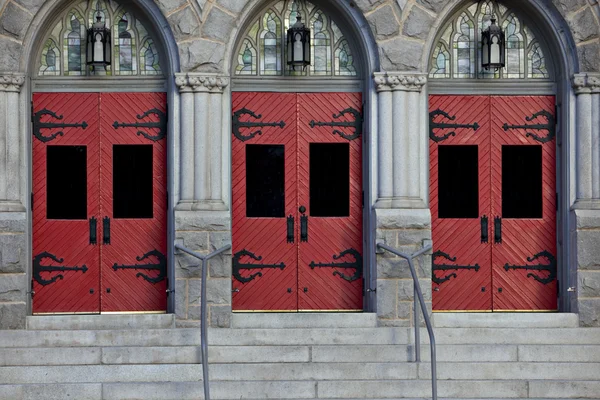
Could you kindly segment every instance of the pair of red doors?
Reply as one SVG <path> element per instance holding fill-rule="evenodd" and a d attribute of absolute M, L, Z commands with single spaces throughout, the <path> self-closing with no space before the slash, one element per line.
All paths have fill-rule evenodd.
<path fill-rule="evenodd" d="M 360 93 L 277 93 L 239 92 L 232 95 L 232 243 L 233 247 L 232 280 L 232 304 L 234 310 L 292 311 L 305 310 L 363 310 L 362 217 L 362 106 Z"/>
<path fill-rule="evenodd" d="M 32 271 L 33 313 L 76 313 L 165 311 L 167 282 L 166 235 L 167 211 L 166 172 L 166 98 L 164 93 L 34 93 L 32 116 L 33 178 L 32 197 L 33 219 L 33 266 Z"/>
<path fill-rule="evenodd" d="M 434 251 L 432 260 L 433 310 L 509 311 L 557 310 L 556 210 L 557 200 L 555 179 L 556 147 L 555 99 L 551 96 L 430 96 L 430 195 Z"/>

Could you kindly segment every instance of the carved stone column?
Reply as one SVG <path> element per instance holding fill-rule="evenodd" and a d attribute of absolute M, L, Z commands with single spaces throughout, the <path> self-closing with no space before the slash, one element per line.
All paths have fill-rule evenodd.
<path fill-rule="evenodd" d="M 575 141 L 573 145 L 575 149 L 576 183 L 576 198 L 573 207 L 571 223 L 572 241 L 574 245 L 572 259 L 576 265 L 577 285 L 577 308 L 581 326 L 600 326 L 600 248 L 598 244 L 600 240 L 600 74 L 582 73 L 574 76 L 572 82 L 576 97 L 576 123 Z"/>
<path fill-rule="evenodd" d="M 223 147 L 230 138 L 229 126 L 223 111 L 227 103 L 223 94 L 229 83 L 229 77 L 208 74 L 187 73 L 176 75 L 176 82 L 181 94 L 181 146 L 173 151 L 180 153 L 180 176 L 175 178 L 181 182 L 181 199 L 175 208 L 175 240 L 189 249 L 205 254 L 222 247 L 231 242 L 230 216 L 223 191 L 223 168 L 226 151 Z M 200 322 L 200 300 L 201 272 L 198 259 L 183 254 L 176 253 L 175 262 L 175 311 L 178 326 L 187 327 L 198 326 Z M 211 259 L 207 282 L 208 309 L 211 326 L 228 327 L 230 322 L 231 306 L 231 251 Z"/>
<path fill-rule="evenodd" d="M 427 183 L 423 172 L 427 170 L 427 161 L 426 146 L 427 140 L 426 127 L 422 115 L 427 115 L 425 94 L 422 90 L 427 81 L 426 74 L 391 72 L 373 74 L 379 96 L 378 136 L 379 140 L 378 147 L 379 163 L 378 167 L 379 185 L 378 201 L 375 208 L 425 208 L 427 203 Z"/>
<path fill-rule="evenodd" d="M 20 166 L 20 158 L 22 141 L 20 135 L 19 110 L 19 94 L 25 79 L 24 75 L 20 74 L 10 74 L 0 75 L 0 194 L 0 212 L 4 212 L 25 211 L 25 206 L 21 203 L 20 182 L 21 173 Z"/>
<path fill-rule="evenodd" d="M 181 200 L 175 209 L 179 210 L 226 210 L 227 208 L 223 201 L 222 184 L 222 138 L 224 126 L 223 121 L 223 92 L 230 82 L 228 77 L 213 75 L 188 73 L 176 75 L 176 79 L 181 95 L 181 145 L 180 154 L 181 166 L 180 170 L 181 192 Z"/>
<path fill-rule="evenodd" d="M 377 233 L 377 240 L 411 254 L 431 240 L 431 221 L 430 212 L 427 208 L 428 198 L 428 188 L 427 175 L 428 167 L 427 100 L 425 91 L 426 75 L 415 73 L 389 72 L 373 74 L 378 94 L 378 199 L 375 206 Z M 414 324 L 411 313 L 413 284 L 408 267 L 405 261 L 388 253 L 379 253 L 377 257 L 377 312 L 380 325 L 390 326 L 405 326 Z M 431 260 L 428 254 L 415 261 L 423 292 L 427 301 L 431 301 Z"/>
<path fill-rule="evenodd" d="M 24 154 L 26 139 L 23 135 L 20 122 L 22 116 L 19 104 L 20 92 L 25 80 L 24 75 L 12 73 L 0 73 L 0 329 L 21 329 L 25 327 L 25 321 L 27 313 L 27 297 L 28 283 L 26 274 L 28 237 L 27 232 L 28 222 L 26 218 L 26 209 L 23 203 L 24 195 L 21 191 L 22 179 L 26 179 Z"/>

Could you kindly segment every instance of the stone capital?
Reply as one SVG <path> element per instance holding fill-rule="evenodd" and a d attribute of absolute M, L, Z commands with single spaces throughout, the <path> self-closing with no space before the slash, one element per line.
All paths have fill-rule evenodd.
<path fill-rule="evenodd" d="M 25 81 L 25 76 L 22 74 L 14 74 L 10 73 L 6 74 L 0 73 L 0 92 L 4 91 L 5 92 L 20 92 L 22 86 Z"/>
<path fill-rule="evenodd" d="M 189 73 L 185 74 L 176 74 L 175 80 L 180 92 L 195 92 L 218 93 L 223 93 L 224 89 L 229 85 L 229 77 L 225 76 L 204 74 Z"/>
<path fill-rule="evenodd" d="M 427 74 L 417 73 L 389 72 L 384 73 L 375 73 L 373 74 L 376 87 L 378 92 L 387 91 L 407 91 L 420 92 L 425 84 L 427 83 Z"/>
<path fill-rule="evenodd" d="M 600 74 L 596 73 L 580 73 L 574 75 L 572 79 L 572 84 L 576 94 L 596 93 L 600 93 Z"/>

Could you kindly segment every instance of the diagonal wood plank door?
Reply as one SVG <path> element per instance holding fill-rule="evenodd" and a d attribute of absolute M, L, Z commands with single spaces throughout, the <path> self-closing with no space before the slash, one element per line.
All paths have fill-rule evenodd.
<path fill-rule="evenodd" d="M 501 243 L 493 243 L 493 300 L 494 310 L 557 310 L 556 183 L 555 101 L 553 96 L 512 96 L 508 97 L 493 97 L 494 115 L 491 126 L 492 143 L 491 160 L 493 215 L 500 217 Z"/>
<path fill-rule="evenodd" d="M 300 310 L 363 310 L 362 203 L 362 104 L 360 93 L 308 93 L 298 95 L 298 190 L 301 236 L 304 224 L 306 235 L 299 243 L 298 268 L 298 306 Z"/>
<path fill-rule="evenodd" d="M 99 243 L 97 239 L 97 223 L 99 216 L 99 179 L 98 95 L 93 93 L 34 93 L 33 97 L 32 176 L 33 206 L 32 289 L 35 293 L 33 300 L 33 313 L 91 313 L 100 311 L 100 297 Z"/>
<path fill-rule="evenodd" d="M 233 123 L 232 146 L 232 238 L 233 270 L 232 285 L 233 289 L 232 304 L 234 310 L 275 310 L 284 311 L 297 310 L 297 260 L 298 230 L 295 223 L 297 208 L 297 151 L 296 94 L 243 92 L 232 94 Z"/>
<path fill-rule="evenodd" d="M 167 265 L 167 202 L 166 181 L 167 177 L 166 158 L 167 154 L 166 125 L 166 95 L 162 93 L 102 93 L 100 98 L 101 168 L 101 209 L 103 236 L 101 259 L 102 277 L 102 312 L 153 311 L 166 311 Z M 109 223 L 110 242 L 103 241 Z"/>

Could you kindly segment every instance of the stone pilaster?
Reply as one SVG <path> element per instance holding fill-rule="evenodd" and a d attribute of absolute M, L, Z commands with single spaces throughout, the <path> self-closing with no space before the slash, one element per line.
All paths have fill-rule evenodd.
<path fill-rule="evenodd" d="M 394 72 L 373 74 L 378 94 L 378 198 L 375 206 L 377 223 L 377 240 L 406 253 L 414 253 L 428 243 L 431 238 L 431 217 L 428 207 L 428 184 L 427 180 L 428 162 L 428 136 L 426 130 L 427 100 L 424 88 L 427 81 L 426 74 Z M 413 298 L 413 283 L 407 261 L 384 252 L 377 255 L 377 309 L 379 324 L 389 326 L 409 326 L 415 323 L 412 316 Z M 431 302 L 431 263 L 429 255 L 425 255 L 414 261 L 426 301 Z"/>
<path fill-rule="evenodd" d="M 27 311 L 27 291 L 28 287 L 26 273 L 27 236 L 26 231 L 27 224 L 25 208 L 21 201 L 20 180 L 22 173 L 21 169 L 24 141 L 21 136 L 20 123 L 19 96 L 25 78 L 23 74 L 0 73 L 0 329 L 19 329 L 25 327 L 25 319 Z"/>
<path fill-rule="evenodd" d="M 181 132 L 180 149 L 176 149 L 180 155 L 180 200 L 175 209 L 175 238 L 178 243 L 194 251 L 206 254 L 231 243 L 230 215 L 223 197 L 223 135 L 229 138 L 223 112 L 224 98 L 223 94 L 229 83 L 229 78 L 215 75 L 186 73 L 176 75 L 176 81 L 181 97 L 180 108 Z M 175 292 L 175 308 L 177 325 L 184 327 L 196 326 L 200 324 L 200 315 L 201 261 L 188 255 L 176 253 L 175 268 L 176 285 Z M 210 325 L 216 327 L 229 327 L 231 310 L 231 251 L 209 260 L 207 288 L 208 316 Z"/>
<path fill-rule="evenodd" d="M 20 184 L 20 179 L 21 175 L 20 166 L 20 158 L 22 141 L 20 135 L 19 110 L 19 95 L 25 79 L 24 75 L 20 74 L 4 74 L 0 73 L 0 212 L 21 212 L 25 211 L 25 206 L 21 203 Z"/>
<path fill-rule="evenodd" d="M 226 210 L 227 206 L 223 200 L 223 183 L 222 159 L 223 154 L 222 137 L 228 133 L 223 131 L 227 125 L 223 123 L 223 94 L 225 89 L 229 84 L 229 78 L 224 76 L 188 73 L 176 75 L 176 82 L 181 95 L 181 105 L 180 109 L 181 117 L 180 180 L 180 200 L 175 210 Z"/>
<path fill-rule="evenodd" d="M 378 136 L 379 140 L 378 145 L 378 174 L 379 178 L 377 208 L 426 208 L 428 194 L 426 178 L 427 164 L 427 145 L 426 120 L 421 116 L 426 114 L 427 99 L 423 89 L 427 81 L 427 74 L 392 72 L 373 74 L 378 94 L 379 111 L 378 122 L 379 129 Z"/>
<path fill-rule="evenodd" d="M 572 82 L 576 96 L 576 130 L 575 141 L 576 185 L 576 197 L 572 215 L 571 233 L 575 236 L 573 241 L 577 272 L 577 308 L 582 326 L 600 326 L 600 255 L 598 244 L 600 240 L 600 74 L 582 73 L 574 76 Z"/>

